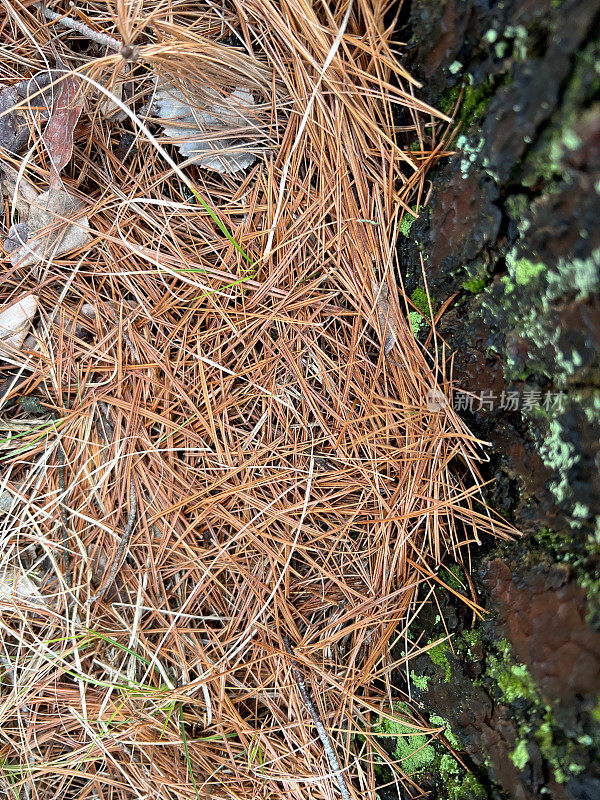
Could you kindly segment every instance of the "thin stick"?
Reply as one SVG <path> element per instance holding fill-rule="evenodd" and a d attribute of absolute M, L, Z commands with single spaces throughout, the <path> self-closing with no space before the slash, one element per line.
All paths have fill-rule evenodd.
<path fill-rule="evenodd" d="M 299 669 L 298 664 L 294 658 L 294 653 L 292 647 L 288 638 L 284 636 L 283 641 L 285 649 L 292 657 L 292 663 L 297 684 L 302 698 L 312 718 L 322 743 L 332 771 L 336 778 L 341 795 L 344 800 L 351 800 L 350 794 L 346 785 L 342 769 L 328 734 L 324 726 L 319 717 L 315 707 L 311 699 L 304 680 Z"/>
<path fill-rule="evenodd" d="M 84 23 L 70 18 L 46 8 L 42 2 L 34 3 L 34 7 L 48 20 L 57 22 L 61 26 L 67 29 L 77 32 L 100 45 L 116 51 L 120 51 L 123 45 L 123 43 L 107 34 L 100 33 L 94 30 Z"/>
<path fill-rule="evenodd" d="M 97 591 L 86 603 L 90 604 L 102 598 L 115 579 L 121 564 L 124 555 L 127 548 L 135 525 L 137 513 L 137 497 L 133 480 L 130 481 L 130 508 L 125 530 L 119 542 L 116 554 L 110 569 L 108 575 Z"/>

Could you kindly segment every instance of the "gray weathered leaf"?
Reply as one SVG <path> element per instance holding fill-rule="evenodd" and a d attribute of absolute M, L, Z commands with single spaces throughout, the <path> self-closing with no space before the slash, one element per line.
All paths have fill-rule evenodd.
<path fill-rule="evenodd" d="M 20 297 L 16 302 L 0 309 L 0 354 L 11 356 L 22 347 L 37 309 L 38 301 L 36 295 L 31 294 Z"/>
<path fill-rule="evenodd" d="M 233 174 L 248 167 L 254 163 L 260 150 L 257 140 L 260 136 L 260 126 L 256 118 L 255 101 L 249 90 L 240 88 L 225 96 L 207 87 L 204 92 L 204 99 L 193 104 L 180 90 L 169 83 L 165 82 L 158 85 L 151 107 L 160 119 L 165 134 L 191 162 L 218 172 Z"/>
<path fill-rule="evenodd" d="M 39 605 L 45 604 L 44 598 L 36 585 L 21 568 L 5 567 L 0 574 L 0 603 L 13 602 L 19 601 Z"/>
<path fill-rule="evenodd" d="M 0 147 L 8 151 L 16 154 L 27 144 L 32 126 L 34 112 L 38 121 L 45 121 L 49 115 L 48 109 L 51 102 L 52 90 L 46 88 L 54 78 L 54 72 L 50 72 L 40 73 L 30 79 L 8 86 L 0 85 Z M 25 105 L 23 101 L 29 99 L 30 103 Z"/>
<path fill-rule="evenodd" d="M 17 86 L 5 86 L 0 83 L 0 147 L 9 152 L 16 153 L 27 143 L 29 136 L 29 127 L 26 113 L 22 110 L 13 108 L 21 99 L 18 94 Z"/>
<path fill-rule="evenodd" d="M 3 182 L 3 186 L 11 196 L 15 196 L 15 205 L 22 219 L 10 228 L 8 239 L 3 243 L 13 265 L 28 266 L 62 255 L 85 245 L 91 240 L 88 217 L 80 214 L 76 221 L 70 222 L 84 207 L 83 203 L 61 188 L 34 195 L 35 191 L 28 181 L 17 182 L 10 172 Z"/>

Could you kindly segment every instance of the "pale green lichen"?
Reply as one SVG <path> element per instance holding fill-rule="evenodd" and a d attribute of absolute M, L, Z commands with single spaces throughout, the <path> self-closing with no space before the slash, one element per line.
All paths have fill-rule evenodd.
<path fill-rule="evenodd" d="M 547 292 L 546 305 L 561 297 L 568 292 L 575 292 L 577 300 L 586 299 L 589 295 L 598 290 L 600 281 L 599 277 L 600 263 L 600 247 L 591 252 L 588 258 L 582 259 L 576 258 L 568 260 L 561 258 L 555 268 L 547 272 L 548 287 Z"/>
<path fill-rule="evenodd" d="M 553 417 L 548 420 L 548 429 L 546 434 L 539 444 L 539 453 L 545 465 L 554 471 L 557 476 L 550 484 L 550 488 L 558 504 L 562 503 L 572 494 L 568 473 L 569 469 L 577 463 L 578 457 L 574 444 L 566 438 L 567 434 L 558 418 Z"/>
<path fill-rule="evenodd" d="M 568 177 L 568 171 L 563 163 L 565 150 L 573 150 L 580 146 L 581 142 L 575 130 L 577 123 L 581 116 L 581 109 L 589 107 L 591 101 L 600 89 L 600 81 L 598 77 L 598 64 L 600 56 L 600 42 L 594 40 L 577 55 L 572 75 L 564 92 L 560 108 L 537 139 L 523 166 L 523 174 L 521 178 L 523 185 L 532 186 L 542 177 L 548 183 Z"/>
<path fill-rule="evenodd" d="M 510 757 L 517 769 L 522 770 L 529 760 L 529 756 L 526 740 L 521 740 L 515 749 L 510 753 Z"/>
<path fill-rule="evenodd" d="M 525 258 L 519 258 L 514 263 L 514 276 L 517 285 L 525 285 L 531 281 L 544 271 L 545 267 L 544 263 L 534 263 Z"/>
<path fill-rule="evenodd" d="M 506 380 L 523 380 L 529 375 L 550 375 L 556 388 L 564 388 L 575 379 L 584 379 L 582 368 L 591 368 L 589 348 L 578 350 L 579 341 L 564 336 L 562 327 L 557 323 L 556 314 L 557 302 L 567 295 L 580 302 L 600 290 L 600 248 L 595 249 L 586 259 L 561 259 L 552 266 L 542 264 L 539 260 L 520 253 L 515 247 L 506 254 L 507 274 L 501 278 L 494 290 L 485 293 L 482 307 L 493 318 L 500 316 L 507 318 L 505 327 L 523 346 L 508 349 L 504 355 Z M 527 354 L 526 363 L 523 354 L 524 350 Z"/>
<path fill-rule="evenodd" d="M 473 167 L 479 156 L 484 145 L 484 139 L 481 137 L 475 140 L 469 140 L 466 136 L 462 135 L 457 139 L 456 146 L 461 153 L 462 157 L 460 163 L 461 176 L 465 179 L 469 176 Z"/>
<path fill-rule="evenodd" d="M 522 61 L 526 59 L 528 50 L 527 45 L 529 35 L 527 29 L 523 25 L 507 26 L 503 32 L 504 39 L 512 40 L 513 44 L 513 52 L 516 58 Z"/>

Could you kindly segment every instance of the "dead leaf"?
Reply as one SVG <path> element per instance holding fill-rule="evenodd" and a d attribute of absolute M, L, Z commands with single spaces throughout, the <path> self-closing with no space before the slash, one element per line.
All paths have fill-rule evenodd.
<path fill-rule="evenodd" d="M 2 176 L 0 183 L 3 195 L 7 196 L 11 202 L 19 216 L 25 219 L 29 214 L 29 208 L 37 199 L 39 194 L 31 182 L 23 175 L 19 178 L 19 172 L 5 163 L 2 167 Z"/>
<path fill-rule="evenodd" d="M 83 203 L 63 189 L 56 189 L 38 194 L 29 182 L 24 179 L 18 182 L 13 170 L 5 170 L 5 178 L 2 183 L 3 187 L 15 202 L 15 206 L 21 218 L 19 222 L 11 226 L 4 247 L 13 265 L 26 266 L 37 264 L 44 260 L 59 256 L 86 245 L 91 239 L 88 218 L 84 215 L 79 215 L 76 222 L 69 222 L 85 208 Z"/>
<path fill-rule="evenodd" d="M 27 144 L 36 114 L 39 122 L 47 119 L 49 114 L 48 109 L 51 102 L 51 89 L 44 90 L 54 79 L 54 72 L 45 72 L 10 86 L 0 85 L 0 147 L 12 153 L 17 153 Z M 29 99 L 27 104 L 22 102 Z"/>
<path fill-rule="evenodd" d="M 23 296 L 10 305 L 0 310 L 0 354 L 13 356 L 15 350 L 20 350 L 24 342 L 38 307 L 38 299 L 34 294 Z"/>
<path fill-rule="evenodd" d="M 45 605 L 45 601 L 43 596 L 34 582 L 20 569 L 16 569 L 9 567 L 0 574 L 0 603 L 4 603 L 7 601 L 22 601 L 36 604 L 37 605 Z"/>
<path fill-rule="evenodd" d="M 4 241 L 4 248 L 7 253 L 12 253 L 19 249 L 22 245 L 26 243 L 28 236 L 27 227 L 25 223 L 19 222 L 10 227 L 8 238 Z"/>
<path fill-rule="evenodd" d="M 254 97 L 249 90 L 238 88 L 226 97 L 207 86 L 203 98 L 196 103 L 187 98 L 182 91 L 169 83 L 165 82 L 158 85 L 152 104 L 166 135 L 191 162 L 220 173 L 233 174 L 253 164 L 261 150 L 258 141 L 261 135 L 261 126 L 257 119 Z"/>
<path fill-rule="evenodd" d="M 54 101 L 49 121 L 42 137 L 52 164 L 50 180 L 50 190 L 57 188 L 60 181 L 59 174 L 63 167 L 67 165 L 71 158 L 73 147 L 73 139 L 74 129 L 82 112 L 84 99 L 79 78 L 67 73 L 54 87 Z"/>
<path fill-rule="evenodd" d="M 28 142 L 30 130 L 26 113 L 14 107 L 20 100 L 16 86 L 5 86 L 0 83 L 0 147 L 12 153 L 16 153 Z"/>
<path fill-rule="evenodd" d="M 386 283 L 380 284 L 372 280 L 372 287 L 375 299 L 382 336 L 384 340 L 384 354 L 388 355 L 398 340 L 398 330 L 389 301 L 389 289 Z"/>
<path fill-rule="evenodd" d="M 14 512 L 17 507 L 22 501 L 19 495 L 9 489 L 6 489 L 0 493 L 0 512 L 7 513 Z"/>

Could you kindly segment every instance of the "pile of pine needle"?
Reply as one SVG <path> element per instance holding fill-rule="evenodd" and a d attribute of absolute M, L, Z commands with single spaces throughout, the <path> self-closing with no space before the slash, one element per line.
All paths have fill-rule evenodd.
<path fill-rule="evenodd" d="M 2 310 L 33 295 L 28 334 L 1 347 L 0 515 L 0 776 L 7 795 L 22 798 L 240 798 L 374 798 L 383 765 L 394 782 L 417 787 L 375 733 L 383 718 L 398 719 L 398 700 L 410 703 L 406 676 L 410 658 L 429 646 L 410 625 L 446 554 L 469 567 L 469 546 L 487 534 L 507 535 L 481 502 L 478 443 L 452 409 L 451 360 L 429 314 L 426 342 L 413 334 L 396 251 L 400 224 L 427 200 L 427 170 L 446 155 L 453 121 L 418 99 L 420 87 L 402 67 L 402 48 L 393 41 L 395 18 L 389 0 L 78 0 L 43 4 L 1 0 L 1 81 L 6 88 L 47 73 L 46 85 L 21 100 L 19 122 L 29 127 L 22 150 L 0 152 L 4 173 L 13 176 L 13 197 L 3 196 Z M 188 158 L 149 111 L 149 98 L 161 85 L 203 102 L 249 97 L 252 132 L 236 131 L 251 166 L 223 172 Z M 13 241 L 25 186 L 40 192 L 64 191 L 80 211 L 55 222 L 85 230 L 76 249 L 48 247 L 33 259 Z M 63 114 L 60 164 L 44 129 L 62 84 L 77 96 Z M 405 723 L 435 736 L 416 714 Z M 468 586 L 464 600 L 478 610 Z"/>

